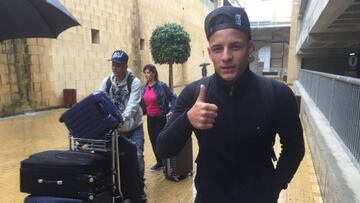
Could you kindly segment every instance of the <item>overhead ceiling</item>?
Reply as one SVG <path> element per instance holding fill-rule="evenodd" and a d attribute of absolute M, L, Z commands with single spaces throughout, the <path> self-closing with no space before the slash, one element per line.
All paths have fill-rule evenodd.
<path fill-rule="evenodd" d="M 298 50 L 298 54 L 304 57 L 321 56 L 343 56 L 348 55 L 353 52 L 360 53 L 360 0 L 329 0 L 311 29 L 306 38 Z M 300 7 L 299 15 L 301 21 L 304 13 L 305 16 L 307 11 L 306 9 L 308 1 L 306 0 L 302 0 Z"/>
<path fill-rule="evenodd" d="M 290 30 L 290 26 L 287 26 L 283 27 L 279 27 L 253 28 L 253 26 L 251 30 L 252 32 L 252 39 L 255 45 L 256 49 L 259 49 L 265 45 L 269 45 L 269 43 L 284 43 L 288 45 L 289 43 Z"/>

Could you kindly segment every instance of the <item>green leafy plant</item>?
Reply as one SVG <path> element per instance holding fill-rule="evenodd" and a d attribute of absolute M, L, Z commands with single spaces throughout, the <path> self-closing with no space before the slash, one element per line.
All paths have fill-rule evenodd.
<path fill-rule="evenodd" d="M 184 30 L 182 26 L 174 23 L 168 23 L 161 26 L 157 26 L 152 33 L 150 40 L 150 44 L 152 57 L 155 63 L 160 64 L 169 64 L 169 85 L 172 90 L 173 88 L 173 64 L 182 64 L 186 62 L 190 55 L 190 41 L 189 34 Z"/>

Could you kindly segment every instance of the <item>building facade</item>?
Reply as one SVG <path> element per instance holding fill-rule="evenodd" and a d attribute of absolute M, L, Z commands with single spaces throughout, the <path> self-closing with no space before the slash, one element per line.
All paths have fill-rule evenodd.
<path fill-rule="evenodd" d="M 201 70 L 199 64 L 209 60 L 207 56 L 207 43 L 203 28 L 203 21 L 207 13 L 218 5 L 221 1 L 207 0 L 178 1 L 161 0 L 157 1 L 143 0 L 128 1 L 122 0 L 95 1 L 77 0 L 63 0 L 62 2 L 79 22 L 81 26 L 70 28 L 59 35 L 58 39 L 49 39 L 39 38 L 8 40 L 0 43 L 0 117 L 11 115 L 24 112 L 58 107 L 63 105 L 63 89 L 76 89 L 78 101 L 97 89 L 102 79 L 111 72 L 111 64 L 108 60 L 115 49 L 122 49 L 129 54 L 129 67 L 136 76 L 142 78 L 141 70 L 144 65 L 153 62 L 150 50 L 149 40 L 154 29 L 166 23 L 176 23 L 182 25 L 189 34 L 191 41 L 191 55 L 185 64 L 174 64 L 174 85 L 181 85 L 201 77 Z M 168 65 L 158 65 L 160 79 L 168 82 Z"/>
<path fill-rule="evenodd" d="M 359 61 L 360 43 L 360 0 L 320 0 L 316 1 L 302 0 L 293 0 L 292 21 L 290 35 L 288 73 L 288 82 L 294 84 L 294 88 L 301 97 L 301 116 L 307 141 L 312 157 L 319 187 L 324 202 L 360 202 L 360 172 L 359 168 L 360 158 L 360 102 L 360 79 L 357 78 L 360 71 Z"/>

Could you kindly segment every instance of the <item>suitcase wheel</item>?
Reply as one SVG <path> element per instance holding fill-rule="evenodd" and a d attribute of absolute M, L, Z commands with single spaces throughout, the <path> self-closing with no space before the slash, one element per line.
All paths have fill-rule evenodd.
<path fill-rule="evenodd" d="M 172 177 L 173 180 L 177 182 L 179 182 L 180 181 L 180 177 Z"/>

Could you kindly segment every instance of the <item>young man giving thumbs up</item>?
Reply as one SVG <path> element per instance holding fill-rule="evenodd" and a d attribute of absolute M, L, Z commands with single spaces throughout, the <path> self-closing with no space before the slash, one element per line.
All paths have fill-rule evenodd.
<path fill-rule="evenodd" d="M 216 72 L 208 78 L 196 81 L 186 86 L 178 98 L 174 113 L 170 120 L 158 137 L 158 152 L 161 157 L 166 158 L 176 155 L 182 148 L 193 132 L 197 137 L 199 148 L 199 152 L 196 159 L 197 167 L 195 182 L 197 193 L 195 203 L 222 202 L 269 203 L 277 202 L 280 191 L 286 189 L 297 169 L 304 155 L 304 143 L 301 123 L 298 114 L 296 101 L 292 92 L 285 84 L 256 75 L 249 70 L 248 56 L 254 49 L 251 37 L 250 24 L 246 12 L 241 8 L 226 6 L 216 9 L 207 15 L 205 22 L 205 32 L 209 43 L 208 52 Z M 275 168 L 273 162 L 276 158 L 273 149 L 275 134 L 279 134 L 282 149 Z"/>

